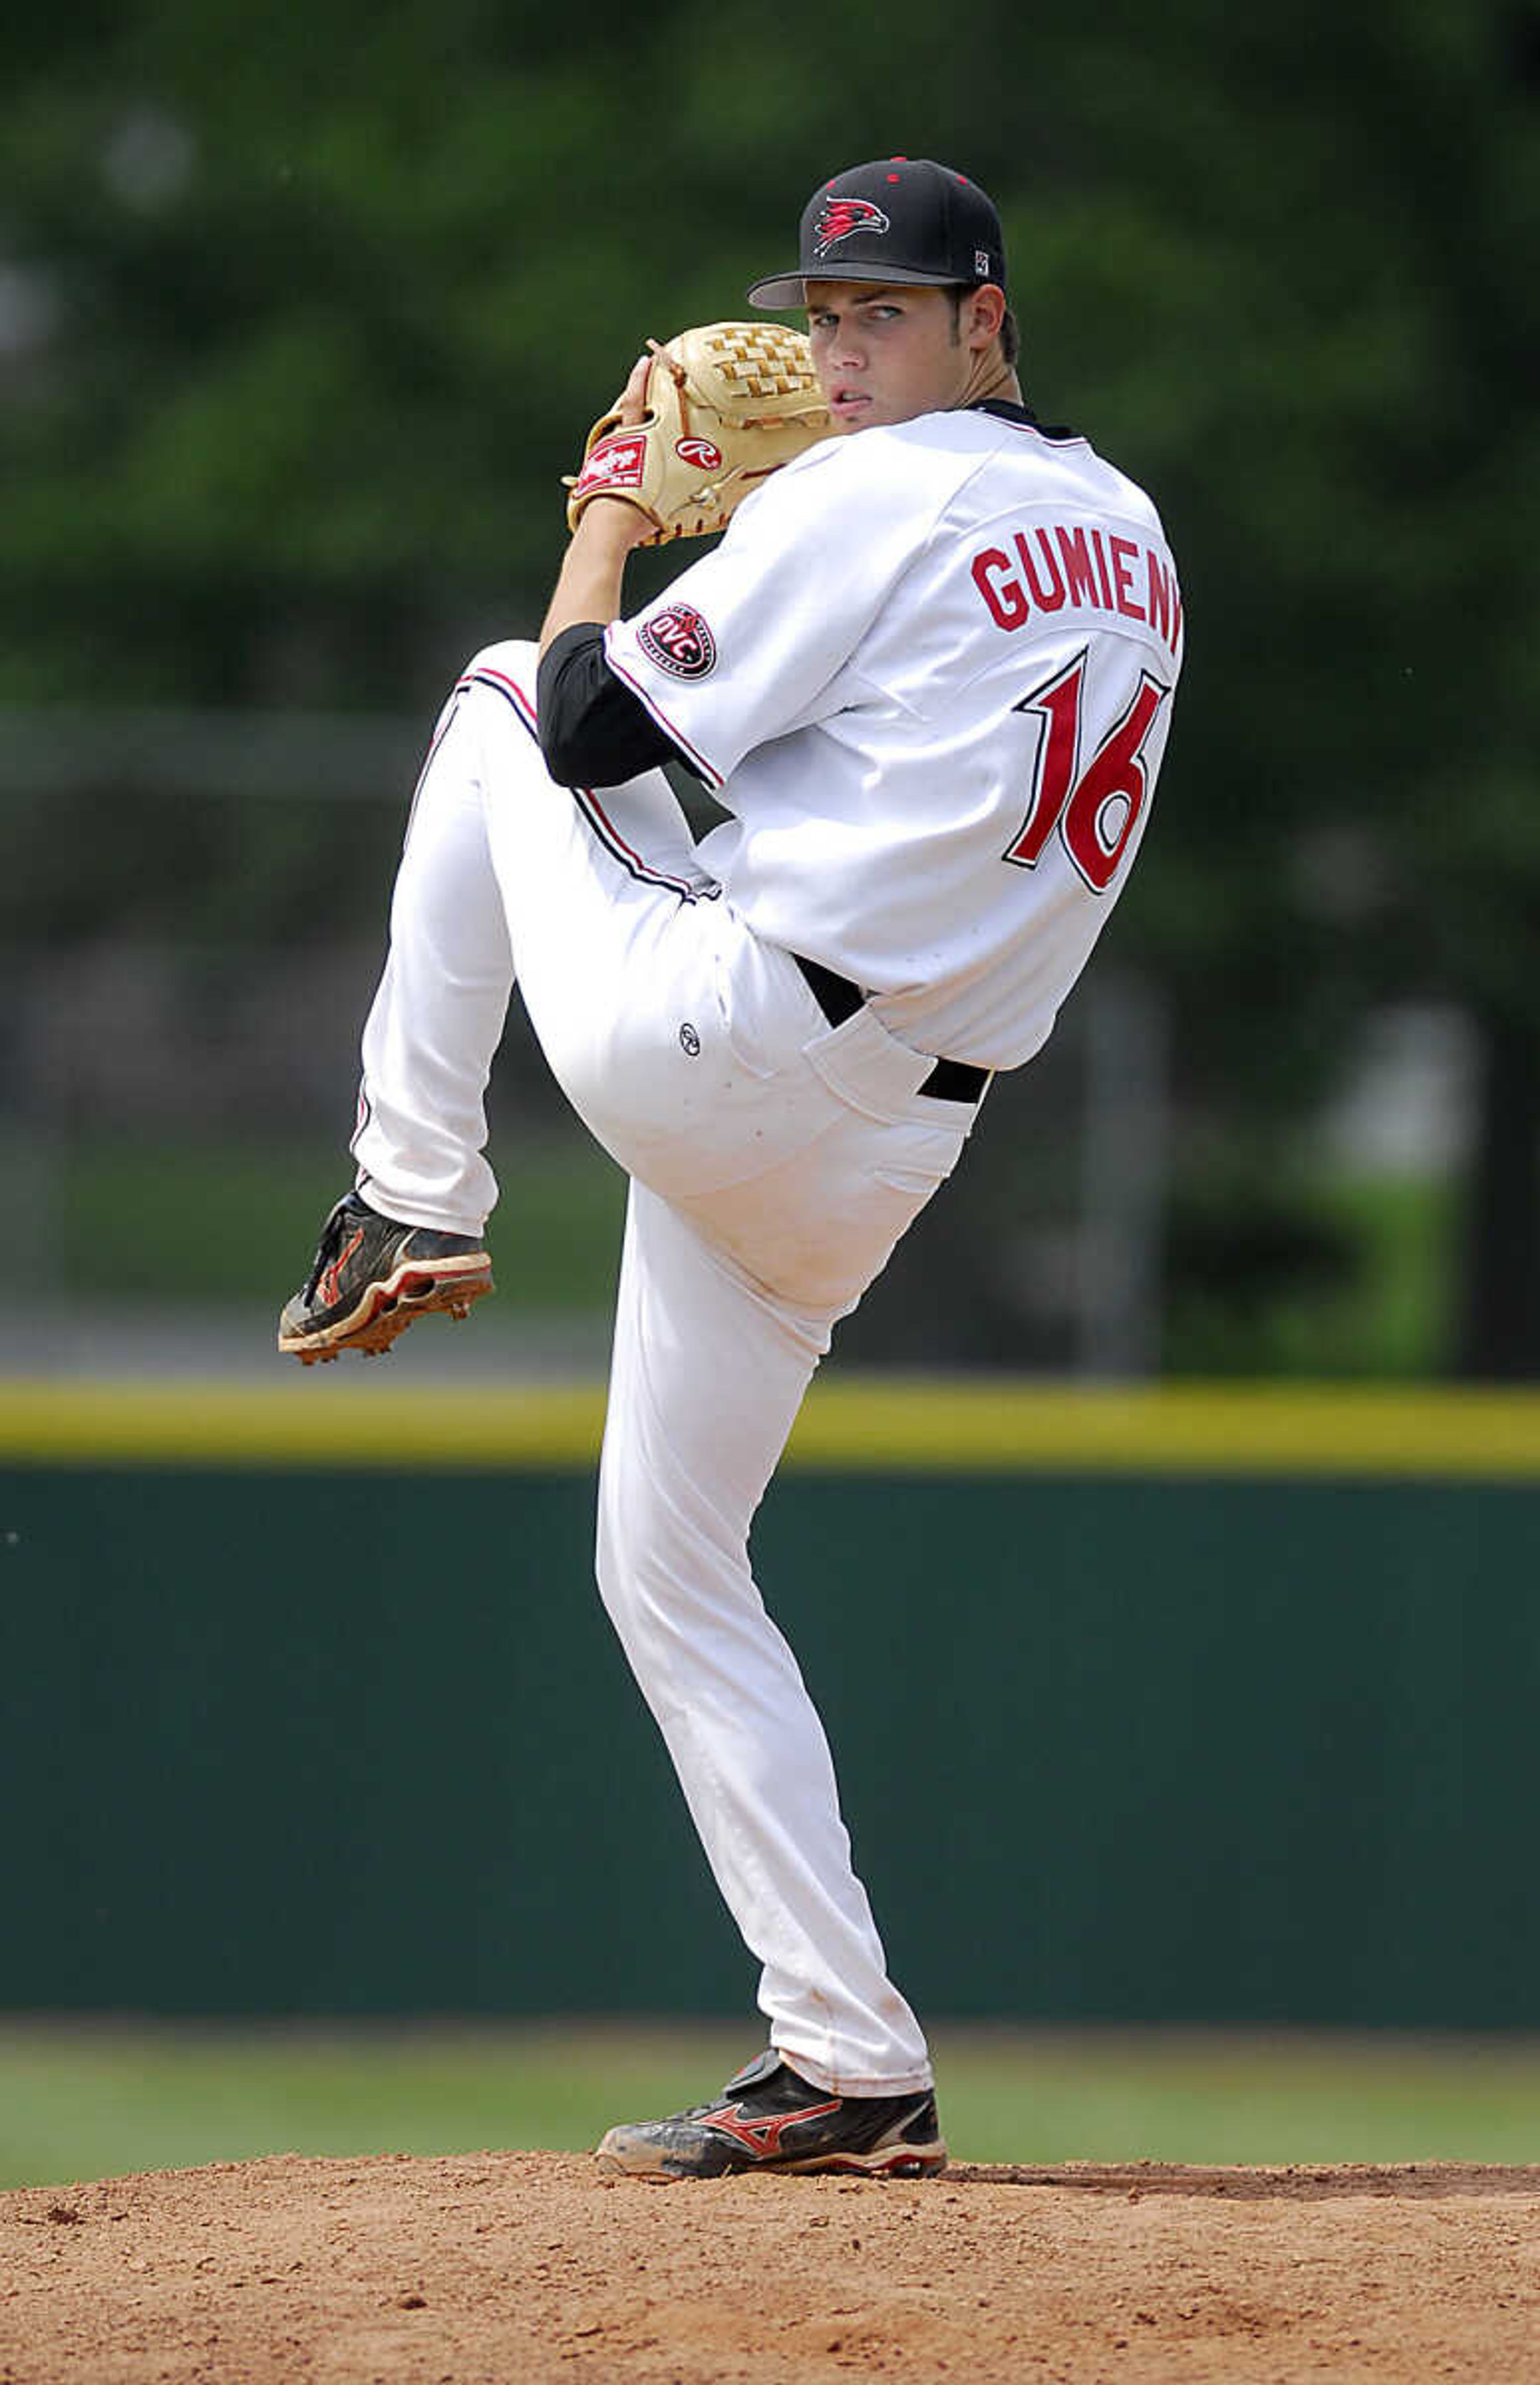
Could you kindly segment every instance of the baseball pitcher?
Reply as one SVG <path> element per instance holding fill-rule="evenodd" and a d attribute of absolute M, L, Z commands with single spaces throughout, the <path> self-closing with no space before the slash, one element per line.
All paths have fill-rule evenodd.
<path fill-rule="evenodd" d="M 568 498 L 571 539 L 540 642 L 494 644 L 466 665 L 438 721 L 415 800 L 392 906 L 389 962 L 364 1033 L 355 1186 L 328 1218 L 311 1275 L 281 1316 L 279 1347 L 306 1362 L 384 1349 L 414 1319 L 491 1290 L 483 1094 L 515 979 L 547 1059 L 578 1113 L 631 1177 L 599 1491 L 598 1577 L 603 1600 L 663 1734 L 720 1890 L 758 1963 L 770 2045 L 707 2105 L 608 2132 L 598 2156 L 613 2168 L 672 2178 L 764 2168 L 928 2175 L 946 2162 L 925 2035 L 893 1981 L 850 1850 L 824 1729 L 749 1568 L 748 1530 L 829 1337 L 958 1161 L 992 1080 L 1040 1049 L 1125 882 L 1147 830 L 1183 649 L 1183 599 L 1161 522 L 1148 497 L 1071 430 L 1041 424 L 1022 400 L 999 216 L 978 186 L 935 161 L 887 158 L 833 175 L 804 209 L 797 264 L 750 290 L 754 307 L 806 313 L 807 335 L 773 324 L 718 323 L 649 350 L 592 433 Z M 640 614 L 622 601 L 630 549 L 726 527 L 726 536 Z M 697 843 L 658 765 L 682 762 L 728 817 Z"/>

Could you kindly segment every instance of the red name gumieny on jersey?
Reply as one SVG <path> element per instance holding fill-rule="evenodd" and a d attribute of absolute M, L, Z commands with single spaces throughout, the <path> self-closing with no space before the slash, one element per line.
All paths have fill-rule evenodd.
<path fill-rule="evenodd" d="M 1034 616 L 1083 607 L 1148 624 L 1175 656 L 1181 641 L 1183 616 L 1181 594 L 1170 556 L 1145 543 L 1092 525 L 1069 521 L 1042 524 L 1012 533 L 1010 549 L 991 544 L 974 556 L 970 568 L 975 584 L 996 624 L 1003 631 L 1022 630 Z"/>

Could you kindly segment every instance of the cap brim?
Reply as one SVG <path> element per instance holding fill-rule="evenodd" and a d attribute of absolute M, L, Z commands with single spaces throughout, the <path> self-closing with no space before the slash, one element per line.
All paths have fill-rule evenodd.
<path fill-rule="evenodd" d="M 917 286 L 962 287 L 954 275 L 905 268 L 894 265 L 833 260 L 812 275 L 800 272 L 765 278 L 752 285 L 746 293 L 748 303 L 768 311 L 804 306 L 807 281 L 867 282 L 884 286 Z"/>
<path fill-rule="evenodd" d="M 776 310 L 801 306 L 805 302 L 805 285 L 803 277 L 799 273 L 769 277 L 757 282 L 746 292 L 748 303 L 764 309 Z"/>

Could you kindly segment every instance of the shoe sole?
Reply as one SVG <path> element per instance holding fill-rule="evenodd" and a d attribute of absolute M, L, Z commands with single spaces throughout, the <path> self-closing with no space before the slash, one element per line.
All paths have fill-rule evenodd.
<path fill-rule="evenodd" d="M 692 2178 L 774 2174 L 835 2174 L 907 2179 L 939 2176 L 949 2164 L 947 2148 L 939 2140 L 920 2147 L 879 2146 L 868 2154 L 835 2153 L 799 2159 L 748 2161 L 727 2171 L 698 2172 L 685 2167 L 669 2166 L 646 2146 L 630 2147 L 611 2141 L 621 2134 L 612 2130 L 599 2144 L 594 2158 L 599 2167 L 608 2172 L 671 2183 Z"/>
<path fill-rule="evenodd" d="M 468 1315 L 471 1303 L 494 1290 L 490 1258 L 485 1253 L 436 1260 L 407 1259 L 391 1276 L 370 1284 L 350 1315 L 317 1331 L 279 1334 L 279 1352 L 297 1356 L 305 1366 L 335 1360 L 346 1350 L 366 1356 L 386 1354 L 395 1340 L 421 1317 L 441 1312 L 461 1320 Z"/>

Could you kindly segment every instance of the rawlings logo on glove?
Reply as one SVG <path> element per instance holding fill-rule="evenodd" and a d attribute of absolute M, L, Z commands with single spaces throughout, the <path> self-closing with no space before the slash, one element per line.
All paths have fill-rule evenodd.
<path fill-rule="evenodd" d="M 567 521 L 574 531 L 588 502 L 600 493 L 635 505 L 653 525 L 645 544 L 720 531 L 744 496 L 783 465 L 832 433 L 833 424 L 813 370 L 806 335 L 776 324 L 727 322 L 686 331 L 661 347 L 654 343 L 646 388 L 646 412 L 640 425 L 624 424 L 613 408 L 589 432 L 582 470 L 568 481 Z"/>
<path fill-rule="evenodd" d="M 641 489 L 644 476 L 647 441 L 643 432 L 628 432 L 602 440 L 587 456 L 582 473 L 572 485 L 571 505 L 580 505 L 586 498 L 601 490 L 610 493 Z"/>

